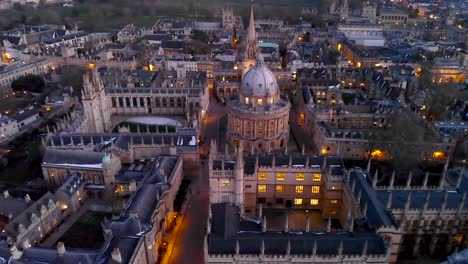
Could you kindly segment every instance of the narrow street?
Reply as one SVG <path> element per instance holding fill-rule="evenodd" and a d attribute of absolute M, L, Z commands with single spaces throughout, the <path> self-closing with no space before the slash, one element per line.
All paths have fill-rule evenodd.
<path fill-rule="evenodd" d="M 191 188 L 191 195 L 188 195 L 187 199 L 186 209 L 182 216 L 179 220 L 168 242 L 168 248 L 164 257 L 162 263 L 167 264 L 200 264 L 204 263 L 204 251 L 203 249 L 206 226 L 208 215 L 209 194 L 208 169 L 207 162 L 202 161 L 198 179 L 192 179 Z M 223 128 L 220 128 L 220 120 L 226 113 L 226 107 L 218 104 L 212 96 L 210 99 L 210 106 L 204 124 L 202 135 L 207 148 L 212 139 L 216 139 L 219 144 L 220 142 L 219 131 Z"/>

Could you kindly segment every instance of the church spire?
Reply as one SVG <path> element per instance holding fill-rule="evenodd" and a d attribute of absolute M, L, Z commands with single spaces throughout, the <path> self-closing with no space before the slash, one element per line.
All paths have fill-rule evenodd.
<path fill-rule="evenodd" d="M 246 52 L 244 59 L 254 61 L 256 60 L 257 50 L 258 49 L 257 44 L 257 37 L 255 28 L 254 15 L 254 9 L 253 0 L 252 0 L 250 18 L 249 25 L 247 31 L 246 41 L 245 54 Z"/>
<path fill-rule="evenodd" d="M 256 39 L 257 41 L 256 35 L 254 17 L 254 1 L 252 0 L 251 7 L 250 17 L 248 29 L 248 34 L 247 39 L 249 43 L 255 43 L 256 45 Z"/>

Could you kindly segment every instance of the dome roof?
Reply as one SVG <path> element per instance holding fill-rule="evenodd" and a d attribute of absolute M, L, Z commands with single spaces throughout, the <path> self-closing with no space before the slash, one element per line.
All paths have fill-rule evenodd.
<path fill-rule="evenodd" d="M 263 60 L 261 57 L 257 59 L 257 64 L 251 69 L 246 73 L 241 82 L 240 93 L 244 96 L 261 96 L 272 95 L 278 93 L 278 86 L 274 75 L 268 68 L 264 66 Z"/>

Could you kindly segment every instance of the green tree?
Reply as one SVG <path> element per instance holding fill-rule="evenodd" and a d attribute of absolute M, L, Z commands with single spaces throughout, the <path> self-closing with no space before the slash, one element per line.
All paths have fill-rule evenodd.
<path fill-rule="evenodd" d="M 35 93 L 41 93 L 45 87 L 45 83 L 42 77 L 37 75 L 30 74 L 18 78 L 11 83 L 11 87 L 13 91 L 27 91 Z"/>

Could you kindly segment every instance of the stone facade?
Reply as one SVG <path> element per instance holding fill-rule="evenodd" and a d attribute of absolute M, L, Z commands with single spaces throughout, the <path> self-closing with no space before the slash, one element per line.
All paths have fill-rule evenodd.
<path fill-rule="evenodd" d="M 100 78 L 96 72 L 89 72 L 85 74 L 84 81 L 83 104 L 84 120 L 81 125 L 77 128 L 77 132 L 96 133 L 102 133 L 111 132 L 120 122 L 133 116 L 170 115 L 184 116 L 188 127 L 198 128 L 201 119 L 203 118 L 208 108 L 209 100 L 209 94 L 205 76 L 201 73 L 196 72 L 184 73 L 189 76 L 184 78 L 177 76 L 177 72 L 173 77 L 170 73 L 163 73 L 156 78 L 156 87 L 146 87 L 142 88 L 126 87 L 105 87 Z"/>

